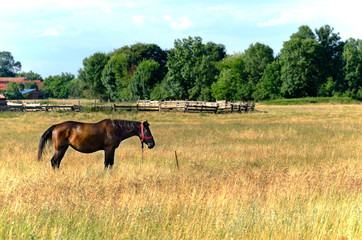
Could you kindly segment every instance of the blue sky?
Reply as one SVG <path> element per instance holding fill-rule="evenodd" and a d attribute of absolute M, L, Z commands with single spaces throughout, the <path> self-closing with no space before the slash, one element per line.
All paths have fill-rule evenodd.
<path fill-rule="evenodd" d="M 343 39 L 354 38 L 362 39 L 362 15 L 360 11 L 362 7 L 362 1 L 356 0 L 255 0 L 251 1 L 241 0 L 208 1 L 198 0 L 175 1 L 161 0 L 45 0 L 13 0 L 0 3 L 0 51 L 8 51 L 12 53 L 16 61 L 21 61 L 23 71 L 32 71 L 41 74 L 43 78 L 67 72 L 77 75 L 78 69 L 82 67 L 82 60 L 96 52 L 109 52 L 120 47 L 137 43 L 155 43 L 163 49 L 169 49 L 173 47 L 174 40 L 188 37 L 201 36 L 205 44 L 209 41 L 224 44 L 228 54 L 245 51 L 250 44 L 258 42 L 266 44 L 273 48 L 275 55 L 282 49 L 283 42 L 288 40 L 291 34 L 298 31 L 298 26 L 307 25 L 313 30 L 327 24 L 334 28 Z"/>

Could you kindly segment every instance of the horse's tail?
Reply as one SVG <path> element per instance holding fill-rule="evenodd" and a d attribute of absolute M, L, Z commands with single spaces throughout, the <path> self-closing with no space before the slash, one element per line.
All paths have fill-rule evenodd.
<path fill-rule="evenodd" d="M 44 132 L 40 139 L 38 151 L 38 161 L 40 161 L 42 156 L 43 151 L 46 144 L 46 143 L 52 139 L 52 133 L 56 125 L 54 125 L 52 126 Z"/>

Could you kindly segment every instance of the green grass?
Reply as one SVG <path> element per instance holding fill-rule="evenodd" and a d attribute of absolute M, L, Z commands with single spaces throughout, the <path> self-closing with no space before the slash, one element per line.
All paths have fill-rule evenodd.
<path fill-rule="evenodd" d="M 269 105 L 295 105 L 316 104 L 360 104 L 361 102 L 357 100 L 347 97 L 307 97 L 305 98 L 284 99 L 279 99 L 264 101 L 260 102 L 260 104 Z"/>

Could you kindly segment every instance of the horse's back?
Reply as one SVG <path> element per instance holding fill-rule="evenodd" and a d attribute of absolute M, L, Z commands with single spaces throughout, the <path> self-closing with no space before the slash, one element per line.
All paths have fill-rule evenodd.
<path fill-rule="evenodd" d="M 109 128 L 110 124 L 108 120 L 103 120 L 96 123 L 87 123 L 72 121 L 68 121 L 58 124 L 55 128 L 53 132 L 53 140 L 59 144 L 68 144 L 78 151 L 88 153 L 100 150 L 102 150 L 106 144 L 107 146 Z"/>

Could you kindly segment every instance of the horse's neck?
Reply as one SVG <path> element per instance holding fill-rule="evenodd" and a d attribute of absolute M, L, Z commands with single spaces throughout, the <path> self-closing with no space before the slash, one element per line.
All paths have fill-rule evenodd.
<path fill-rule="evenodd" d="M 133 136 L 138 136 L 139 134 L 140 127 L 139 127 L 137 122 L 131 122 L 130 125 L 132 125 L 132 128 L 128 128 L 128 130 L 126 126 L 123 127 L 127 129 L 122 129 L 121 140 L 121 141 L 125 139 L 129 138 Z"/>

